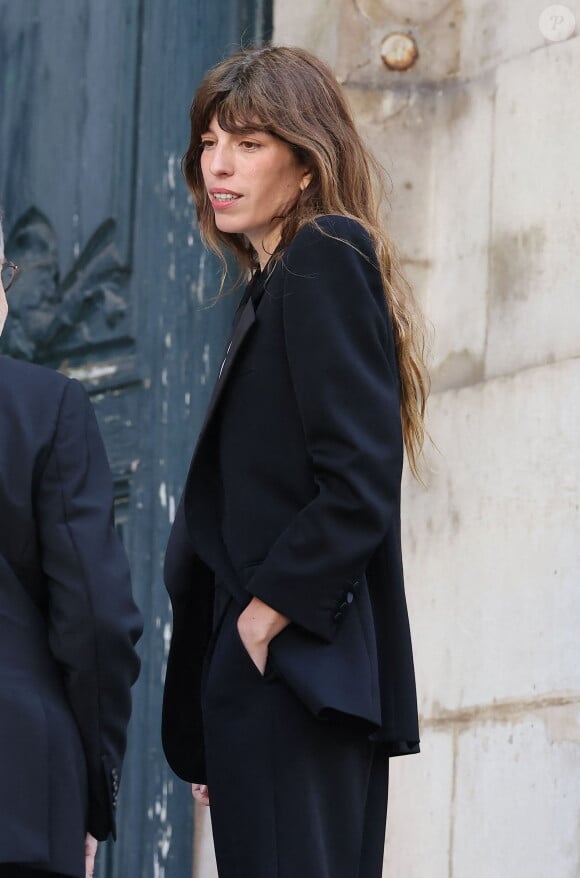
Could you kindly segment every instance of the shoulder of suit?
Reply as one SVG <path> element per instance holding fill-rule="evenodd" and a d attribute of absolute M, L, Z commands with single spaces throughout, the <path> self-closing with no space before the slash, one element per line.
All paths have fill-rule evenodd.
<path fill-rule="evenodd" d="M 0 387 L 3 394 L 11 391 L 19 395 L 25 394 L 33 398 L 44 400 L 48 397 L 61 399 L 66 389 L 71 383 L 71 379 L 53 369 L 6 356 L 0 356 Z"/>
<path fill-rule="evenodd" d="M 340 249 L 349 248 L 343 252 L 348 255 L 352 254 L 356 258 L 357 254 L 372 262 L 376 260 L 375 249 L 370 235 L 359 221 L 350 217 L 342 215 L 327 215 L 319 217 L 303 226 L 288 246 L 284 262 L 293 262 L 303 257 L 309 258 L 315 249 L 320 253 L 324 253 L 330 256 L 337 254 Z"/>

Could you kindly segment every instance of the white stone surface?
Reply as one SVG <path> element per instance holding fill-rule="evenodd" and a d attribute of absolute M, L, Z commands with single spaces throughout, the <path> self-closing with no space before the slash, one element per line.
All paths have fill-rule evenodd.
<path fill-rule="evenodd" d="M 398 88 L 429 80 L 443 80 L 457 73 L 460 53 L 461 0 L 399 0 L 393 3 L 380 0 L 343 0 L 340 4 L 340 19 L 337 70 L 341 79 L 350 84 L 365 82 L 375 87 Z M 400 32 L 412 38 L 416 45 L 418 53 L 415 63 L 403 72 L 386 68 L 381 55 L 381 46 L 386 36 Z"/>
<path fill-rule="evenodd" d="M 509 373 L 521 368 L 580 354 L 580 261 L 577 256 L 580 227 L 580 103 L 569 83 L 580 81 L 580 39 L 554 45 L 505 65 L 498 71 L 492 204 L 492 235 L 488 338 L 485 367 L 487 376 Z"/>
<path fill-rule="evenodd" d="M 540 14 L 547 8 L 553 5 L 547 0 L 470 0 L 462 0 L 461 50 L 460 77 L 472 77 L 485 70 L 496 67 L 503 62 L 521 55 L 529 55 L 535 50 L 544 46 L 549 42 L 542 34 L 539 25 Z M 565 4 L 575 15 L 577 24 L 576 33 L 580 33 L 580 0 L 566 0 Z"/>
<path fill-rule="evenodd" d="M 364 140 L 386 172 L 386 185 L 383 203 L 383 213 L 389 234 L 399 250 L 406 274 L 412 282 L 418 296 L 422 301 L 427 295 L 427 285 L 431 268 L 431 218 L 430 214 L 433 166 L 430 161 L 417 162 L 417 143 L 428 156 L 431 150 L 437 108 L 431 99 L 424 99 L 418 94 L 405 95 L 388 91 L 383 92 L 348 87 L 347 92 L 348 100 Z"/>
<path fill-rule="evenodd" d="M 276 0 L 274 7 L 274 35 L 276 43 L 302 46 L 318 55 L 334 68 L 340 80 L 351 84 L 364 83 L 379 87 L 396 87 L 430 79 L 444 79 L 458 72 L 460 45 L 461 0 L 399 0 L 395 3 L 378 0 L 313 0 L 307 5 L 294 3 L 290 0 Z M 413 37 L 418 49 L 418 59 L 412 67 L 402 72 L 389 70 L 382 61 L 381 46 L 385 37 L 394 33 L 404 33 Z"/>
<path fill-rule="evenodd" d="M 578 878 L 580 863 L 580 700 L 574 704 L 523 715 L 505 724 L 476 725 L 459 736 L 457 757 L 452 870 L 448 873 L 428 872 L 430 878 L 447 878 L 448 874 L 463 878 Z"/>
<path fill-rule="evenodd" d="M 339 30 L 338 23 L 341 11 L 342 0 L 310 0 L 307 10 L 303 3 L 297 3 L 293 0 L 275 0 L 273 5 L 274 41 L 279 44 L 300 47 L 314 53 L 324 61 L 334 67 L 336 66 L 338 52 Z"/>
<path fill-rule="evenodd" d="M 432 399 L 430 430 L 442 454 L 432 456 L 437 469 L 428 492 L 407 480 L 403 513 L 405 564 L 414 636 L 421 709 L 425 717 L 441 716 L 447 711 L 505 700 L 540 697 L 550 693 L 580 692 L 578 643 L 580 548 L 580 407 L 571 401 L 580 400 L 580 360 L 571 360 L 458 391 L 439 393 Z"/>
<path fill-rule="evenodd" d="M 550 44 L 538 25 L 541 13 L 553 6 L 548 0 L 528 0 L 513 2 L 502 0 L 380 0 L 310 0 L 307 7 L 292 0 L 274 0 L 274 32 L 276 42 L 300 46 L 314 52 L 334 67 L 341 79 L 354 83 L 366 82 L 376 87 L 438 80 L 443 82 L 451 77 L 470 79 L 507 61 L 533 52 Z M 417 43 L 420 57 L 412 69 L 402 73 L 386 70 L 380 56 L 380 46 L 384 37 L 393 32 L 409 33 Z M 573 40 L 580 32 L 580 0 L 566 0 L 565 5 L 576 18 L 575 30 L 568 40 Z"/>
<path fill-rule="evenodd" d="M 422 753 L 411 757 L 401 757 L 390 760 L 389 800 L 385 857 L 383 875 L 387 878 L 440 878 L 447 878 L 450 848 L 453 769 L 453 740 L 447 733 L 427 730 L 422 733 Z"/>
<path fill-rule="evenodd" d="M 437 97 L 438 110 L 430 160 L 433 182 L 430 194 L 430 250 L 432 254 L 432 266 L 428 279 L 426 311 L 435 328 L 435 338 L 431 365 L 434 390 L 467 385 L 482 379 L 486 339 L 490 211 L 489 203 L 492 167 L 494 77 L 492 75 L 469 84 L 462 84 L 440 91 Z"/>
<path fill-rule="evenodd" d="M 375 26 L 383 26 L 386 20 L 394 20 L 400 25 L 412 25 L 427 24 L 444 12 L 449 5 L 449 0 L 357 0 L 356 4 L 361 13 Z"/>

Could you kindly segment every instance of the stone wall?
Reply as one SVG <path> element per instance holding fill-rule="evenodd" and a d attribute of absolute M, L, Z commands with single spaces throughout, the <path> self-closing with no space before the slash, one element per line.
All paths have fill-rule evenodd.
<path fill-rule="evenodd" d="M 311 0 L 274 0 L 275 42 L 309 48 L 331 64 L 344 85 L 359 125 L 393 181 L 386 220 L 403 258 L 404 267 L 435 328 L 429 427 L 439 449 L 430 453 L 434 471 L 427 492 L 406 478 L 404 510 L 405 563 L 416 652 L 423 744 L 422 755 L 393 761 L 385 876 L 400 878 L 577 878 L 580 874 L 580 586 L 580 260 L 576 253 L 580 234 L 580 40 L 574 35 L 552 42 L 542 34 L 537 20 L 548 5 L 544 0 Z M 404 73 L 387 69 L 380 55 L 384 38 L 395 31 L 413 36 L 419 59 Z M 198 823 L 198 876 L 214 877 L 206 813 Z M 580 25 L 580 0 L 567 0 Z"/>
<path fill-rule="evenodd" d="M 532 0 L 309 0 L 309 4 L 275 0 L 275 41 L 309 48 L 331 63 L 345 87 L 361 129 L 393 180 L 387 224 L 402 254 L 404 266 L 435 328 L 430 429 L 439 450 L 430 454 L 434 470 L 428 492 L 406 479 L 404 518 L 406 576 L 414 634 L 423 736 L 422 755 L 393 762 L 385 875 L 409 878 L 576 878 L 580 873 L 580 493 L 580 261 L 576 253 L 580 234 L 580 39 L 548 40 L 539 29 L 539 16 L 549 4 Z M 418 49 L 418 61 L 404 73 L 387 69 L 381 57 L 382 40 L 394 31 L 412 35 Z M 567 4 L 580 23 L 580 3 L 569 0 Z"/>

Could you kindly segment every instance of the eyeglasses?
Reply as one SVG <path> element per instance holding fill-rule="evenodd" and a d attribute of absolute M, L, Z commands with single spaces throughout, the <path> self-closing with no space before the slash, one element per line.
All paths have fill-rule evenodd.
<path fill-rule="evenodd" d="M 19 272 L 19 266 L 8 260 L 2 260 L 1 265 L 1 280 L 2 286 L 5 292 L 9 290 Z"/>

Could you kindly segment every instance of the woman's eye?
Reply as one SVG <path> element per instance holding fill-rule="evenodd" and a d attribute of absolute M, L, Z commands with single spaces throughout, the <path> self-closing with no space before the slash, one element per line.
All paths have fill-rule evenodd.
<path fill-rule="evenodd" d="M 259 143 L 252 141 L 245 140 L 240 142 L 240 144 L 244 149 L 249 150 L 256 150 L 260 145 Z"/>
<path fill-rule="evenodd" d="M 211 140 L 201 140 L 201 148 L 204 150 L 210 148 L 215 145 L 215 142 Z"/>

